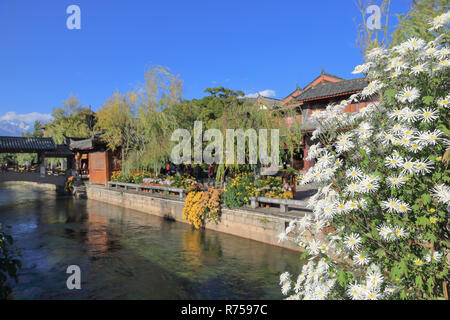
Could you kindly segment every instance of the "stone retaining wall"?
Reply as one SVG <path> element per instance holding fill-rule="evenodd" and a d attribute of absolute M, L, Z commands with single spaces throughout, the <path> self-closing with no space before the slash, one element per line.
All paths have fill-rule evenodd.
<path fill-rule="evenodd" d="M 284 241 L 278 244 L 278 235 L 283 231 L 290 220 L 289 217 L 277 214 L 268 214 L 245 209 L 229 209 L 223 208 L 219 224 L 212 222 L 207 223 L 205 227 L 209 229 L 230 234 L 249 239 L 298 251 L 301 251 L 299 247 L 294 245 L 291 241 Z M 182 218 L 182 212 L 184 205 L 184 201 L 175 198 L 153 195 L 148 195 L 143 192 L 115 190 L 112 188 L 94 185 L 87 185 L 87 195 L 88 199 L 104 202 L 130 209 L 132 209 L 180 222 L 189 223 Z"/>

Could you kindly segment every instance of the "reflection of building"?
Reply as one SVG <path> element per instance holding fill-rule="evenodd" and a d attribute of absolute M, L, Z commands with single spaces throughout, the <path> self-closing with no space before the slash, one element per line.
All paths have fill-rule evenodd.
<path fill-rule="evenodd" d="M 89 176 L 89 182 L 95 184 L 106 184 L 110 179 L 112 171 L 121 170 L 120 149 L 117 149 L 113 152 L 108 149 L 106 142 L 97 137 L 89 138 L 75 138 L 65 137 L 65 144 L 69 146 L 69 149 L 75 153 L 75 169 L 80 176 Z"/>
<path fill-rule="evenodd" d="M 305 170 L 309 169 L 312 165 L 312 161 L 302 160 L 307 157 L 309 148 L 313 143 L 311 140 L 312 133 L 316 128 L 318 124 L 311 121 L 310 117 L 313 111 L 318 110 L 324 110 L 328 104 L 339 103 L 343 100 L 347 99 L 353 94 L 361 92 L 367 85 L 365 78 L 360 78 L 347 80 L 325 73 L 322 68 L 322 73 L 304 88 L 300 89 L 297 84 L 297 88 L 283 100 L 283 109 L 295 109 L 297 123 L 299 124 L 302 135 L 302 139 L 294 155 L 294 167 Z M 357 112 L 373 100 L 367 100 L 348 105 L 345 109 L 345 112 Z M 292 126 L 296 121 L 291 117 L 286 117 L 286 124 Z"/>

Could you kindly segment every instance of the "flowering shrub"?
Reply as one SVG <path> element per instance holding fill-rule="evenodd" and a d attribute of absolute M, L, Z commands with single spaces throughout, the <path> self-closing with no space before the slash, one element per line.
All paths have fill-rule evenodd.
<path fill-rule="evenodd" d="M 249 198 L 253 196 L 257 196 L 258 194 L 254 184 L 254 177 L 252 173 L 241 173 L 236 175 L 236 177 L 230 180 L 227 184 L 223 194 L 223 198 L 224 202 L 227 207 L 241 207 L 248 203 L 249 203 Z"/>
<path fill-rule="evenodd" d="M 224 203 L 229 207 L 241 207 L 250 202 L 250 197 L 257 196 L 261 196 L 275 198 L 291 199 L 292 197 L 291 189 L 289 185 L 284 185 L 282 179 L 279 177 L 268 176 L 263 179 L 255 179 L 253 173 L 242 173 L 230 180 L 226 187 L 223 195 Z"/>
<path fill-rule="evenodd" d="M 295 240 L 312 260 L 304 267 L 295 282 L 287 272 L 280 276 L 281 291 L 291 299 L 326 299 L 340 298 L 363 299 L 427 299 L 448 298 L 449 264 L 449 227 L 450 182 L 449 161 L 450 143 L 449 86 L 448 71 L 450 50 L 448 46 L 449 36 L 447 25 L 450 20 L 450 13 L 433 20 L 430 32 L 439 31 L 434 41 L 428 42 L 418 39 L 411 39 L 389 50 L 377 47 L 366 53 L 367 63 L 356 67 L 354 73 L 364 73 L 370 83 L 363 91 L 336 105 L 329 105 L 325 111 L 315 112 L 311 117 L 321 125 L 312 135 L 319 142 L 311 147 L 307 160 L 316 159 L 314 166 L 302 176 L 301 183 L 317 182 L 319 190 L 309 201 L 313 213 L 291 222 L 279 240 L 296 231 Z M 380 101 L 364 107 L 360 113 L 344 113 L 344 108 L 349 104 L 377 94 Z"/>
<path fill-rule="evenodd" d="M 185 200 L 185 205 L 183 209 L 183 219 L 187 220 L 197 229 L 204 226 L 205 221 L 214 221 L 217 223 L 219 220 L 221 207 L 220 206 L 220 200 L 221 190 L 211 188 L 206 191 L 195 191 L 188 193 L 188 194 Z"/>
<path fill-rule="evenodd" d="M 171 187 L 187 189 L 189 187 L 198 184 L 195 179 L 192 176 L 186 175 L 182 176 L 168 176 L 166 177 L 164 176 L 148 178 L 143 179 L 142 184 L 153 185 L 171 186 Z"/>
<path fill-rule="evenodd" d="M 121 171 L 113 171 L 111 177 L 111 181 L 114 182 L 131 183 L 131 177 L 124 175 L 123 175 Z"/>

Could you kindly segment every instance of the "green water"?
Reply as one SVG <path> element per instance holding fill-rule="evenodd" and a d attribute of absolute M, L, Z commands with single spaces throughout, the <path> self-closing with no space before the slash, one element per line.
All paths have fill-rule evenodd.
<path fill-rule="evenodd" d="M 285 271 L 298 272 L 301 266 L 298 253 L 288 250 L 237 237 L 208 230 L 196 231 L 186 224 L 169 221 L 150 215 L 90 200 L 75 200 L 70 197 L 56 196 L 54 192 L 37 190 L 24 186 L 10 188 L 0 187 L 0 223 L 11 226 L 11 232 L 22 253 L 23 267 L 19 275 L 19 284 L 14 287 L 14 294 L 21 299 L 282 299 L 278 275 Z M 69 265 L 78 265 L 81 270 L 81 290 L 68 290 L 66 284 L 67 277 L 66 270 Z"/>

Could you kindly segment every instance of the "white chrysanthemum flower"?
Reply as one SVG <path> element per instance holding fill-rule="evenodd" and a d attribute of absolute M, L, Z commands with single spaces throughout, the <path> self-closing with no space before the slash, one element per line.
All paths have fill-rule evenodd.
<path fill-rule="evenodd" d="M 415 162 L 411 159 L 406 157 L 402 166 L 402 170 L 403 169 L 401 173 L 404 174 L 411 174 L 417 172 L 417 167 L 415 166 Z"/>
<path fill-rule="evenodd" d="M 361 186 L 362 192 L 366 193 L 373 192 L 377 191 L 379 187 L 378 181 L 373 179 L 367 178 L 366 178 L 360 182 L 359 185 Z"/>
<path fill-rule="evenodd" d="M 290 273 L 289 272 L 285 272 L 281 274 L 280 277 L 280 285 L 281 285 L 287 281 L 289 281 L 290 277 Z"/>
<path fill-rule="evenodd" d="M 398 239 L 400 239 L 405 237 L 409 234 L 408 233 L 403 227 L 397 226 L 393 228 L 393 235 Z"/>
<path fill-rule="evenodd" d="M 418 136 L 418 140 L 421 145 L 424 146 L 432 145 L 436 145 L 440 139 L 440 137 L 443 133 L 439 130 L 437 129 L 433 131 L 426 131 L 422 133 Z"/>
<path fill-rule="evenodd" d="M 369 262 L 369 257 L 367 253 L 358 253 L 353 256 L 353 260 L 356 264 L 361 265 L 367 265 Z"/>
<path fill-rule="evenodd" d="M 449 95 L 444 98 L 438 100 L 438 105 L 446 108 L 449 108 L 450 102 L 450 95 Z"/>
<path fill-rule="evenodd" d="M 416 170 L 416 172 L 418 172 L 422 174 L 425 174 L 430 173 L 434 166 L 433 162 L 430 160 L 421 160 L 415 162 Z"/>
<path fill-rule="evenodd" d="M 431 122 L 435 120 L 439 117 L 439 112 L 438 110 L 434 110 L 430 108 L 426 108 L 424 109 L 420 109 L 419 113 L 419 117 L 424 121 L 422 122 Z"/>
<path fill-rule="evenodd" d="M 436 251 L 432 251 L 434 252 L 432 254 L 428 253 L 425 257 L 425 259 L 429 264 L 432 260 L 433 261 L 439 262 L 441 259 L 443 255 L 443 254 Z"/>
<path fill-rule="evenodd" d="M 414 101 L 418 98 L 420 97 L 420 93 L 418 89 L 413 87 L 406 87 L 396 96 L 397 100 L 403 103 L 410 102 L 410 103 Z"/>
<path fill-rule="evenodd" d="M 402 175 L 398 176 L 394 176 L 390 177 L 387 178 L 387 182 L 388 186 L 395 188 L 398 188 L 406 183 L 404 180 Z"/>
<path fill-rule="evenodd" d="M 346 171 L 346 177 L 347 177 L 353 180 L 357 180 L 362 177 L 363 173 L 362 172 L 359 168 L 353 167 Z"/>
<path fill-rule="evenodd" d="M 436 30 L 446 25 L 450 22 L 450 12 L 446 12 L 446 13 L 436 17 L 430 22 L 431 28 L 428 29 L 431 31 Z"/>
<path fill-rule="evenodd" d="M 413 38 L 412 38 L 405 42 L 405 47 L 409 50 L 418 50 L 424 47 L 425 45 L 425 41 L 421 39 Z"/>
<path fill-rule="evenodd" d="M 356 66 L 354 70 L 353 69 L 352 74 L 366 73 L 373 65 L 374 64 L 370 62 L 368 63 Z"/>
<path fill-rule="evenodd" d="M 390 168 L 398 168 L 402 167 L 404 162 L 403 158 L 399 155 L 398 154 L 394 154 L 394 155 L 386 157 L 384 163 Z"/>
<path fill-rule="evenodd" d="M 377 229 L 382 240 L 391 241 L 394 239 L 393 229 L 389 226 L 385 224 L 381 225 L 382 226 L 377 227 Z"/>
<path fill-rule="evenodd" d="M 386 201 L 382 201 L 381 203 L 381 207 L 389 212 L 399 212 L 400 202 L 398 199 L 390 198 Z"/>
<path fill-rule="evenodd" d="M 426 68 L 427 64 L 425 63 L 421 63 L 423 64 L 418 64 L 412 67 L 410 73 L 414 75 L 418 75 L 426 71 Z"/>
<path fill-rule="evenodd" d="M 345 239 L 345 244 L 348 249 L 353 250 L 357 248 L 358 248 L 362 241 L 360 236 L 357 234 L 353 233 L 351 234 L 346 236 Z"/>
<path fill-rule="evenodd" d="M 362 293 L 362 289 L 360 285 L 356 283 L 350 285 L 347 291 L 348 295 L 354 300 L 361 300 L 363 297 Z"/>
<path fill-rule="evenodd" d="M 287 295 L 291 288 L 291 282 L 289 281 L 282 283 L 282 288 L 281 290 L 283 295 Z"/>
<path fill-rule="evenodd" d="M 445 185 L 446 184 L 437 184 L 432 190 L 433 193 L 432 194 L 435 199 L 439 202 L 446 204 L 450 204 L 450 187 Z"/>

